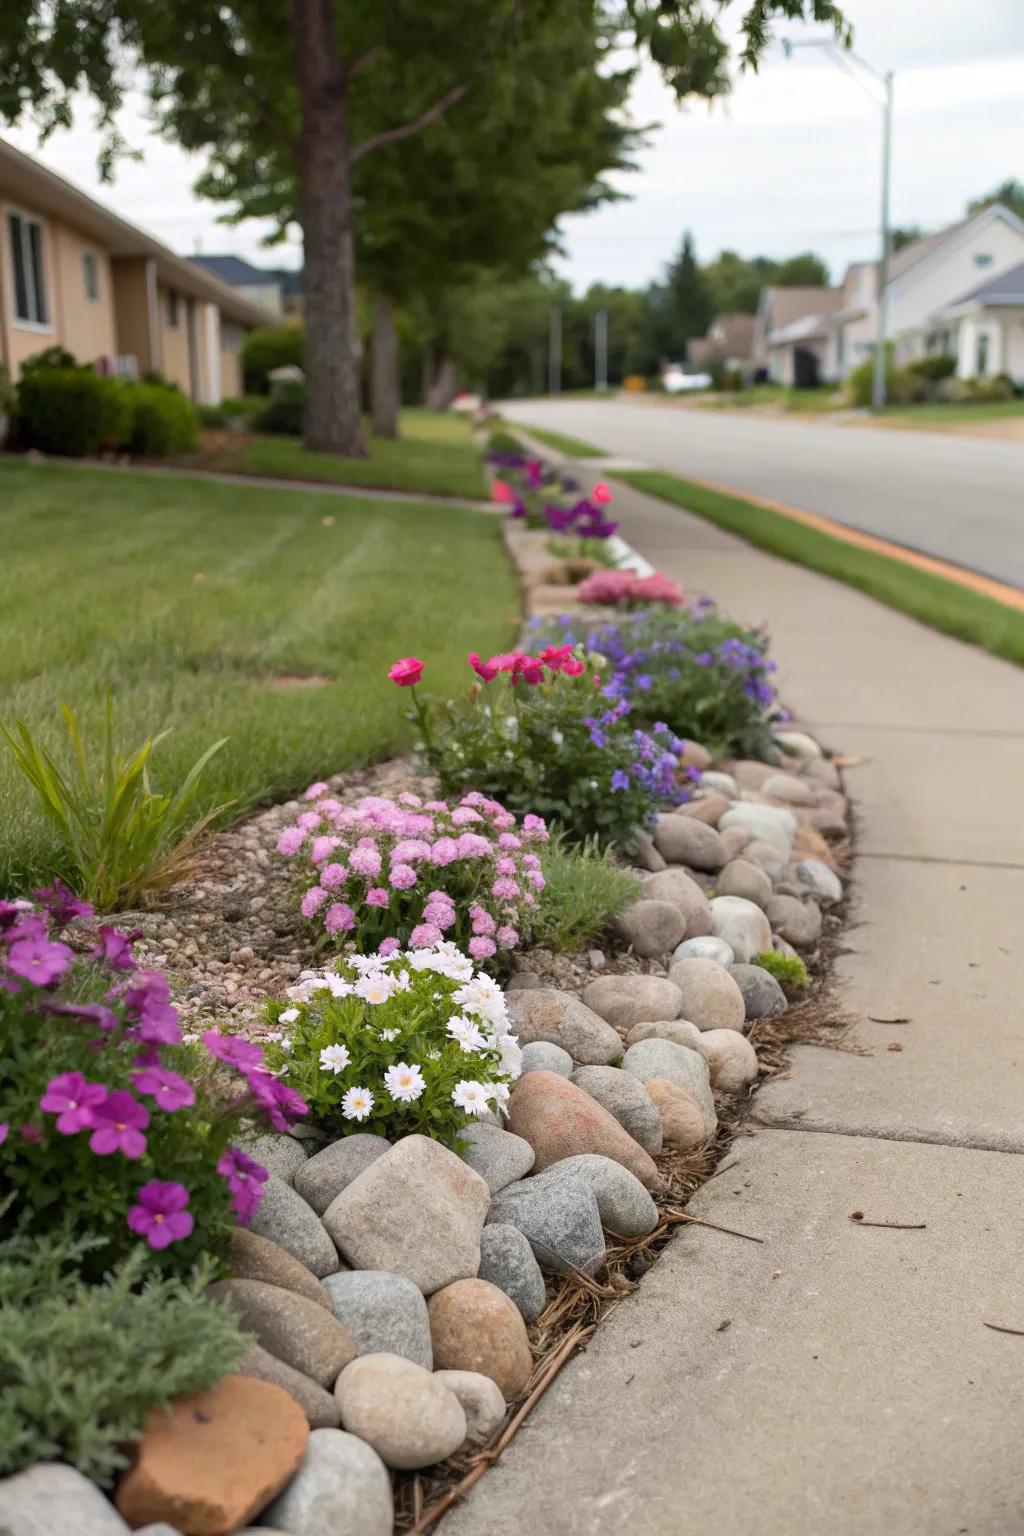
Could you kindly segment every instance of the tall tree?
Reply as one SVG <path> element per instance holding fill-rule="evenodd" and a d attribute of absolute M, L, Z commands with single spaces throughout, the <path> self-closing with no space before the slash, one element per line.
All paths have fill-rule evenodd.
<path fill-rule="evenodd" d="M 1014 178 L 1007 178 L 989 193 L 969 202 L 967 206 L 967 213 L 971 215 L 997 203 L 1007 207 L 1019 217 L 1024 219 L 1024 183 Z"/>
<path fill-rule="evenodd" d="M 762 287 L 773 281 L 777 263 L 766 257 L 745 258 L 730 250 L 725 250 L 703 268 L 704 277 L 710 293 L 716 314 L 739 313 L 756 313 Z"/>
<path fill-rule="evenodd" d="M 777 266 L 769 281 L 775 286 L 794 287 L 821 287 L 828 286 L 829 274 L 825 263 L 813 253 L 807 252 L 782 260 Z"/>
<path fill-rule="evenodd" d="M 679 252 L 667 269 L 657 305 L 660 315 L 660 337 L 664 355 L 677 360 L 684 356 L 686 341 L 704 335 L 714 313 L 714 305 L 710 290 L 695 257 L 692 234 L 686 231 Z"/>

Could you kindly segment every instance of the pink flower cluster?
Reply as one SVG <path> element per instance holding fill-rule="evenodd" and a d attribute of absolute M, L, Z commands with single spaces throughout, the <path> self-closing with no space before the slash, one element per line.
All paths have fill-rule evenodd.
<path fill-rule="evenodd" d="M 545 882 L 534 846 L 548 839 L 544 819 L 527 814 L 519 826 L 515 817 L 497 802 L 473 791 L 453 806 L 405 792 L 396 800 L 371 796 L 345 807 L 316 783 L 305 794 L 311 805 L 279 837 L 277 851 L 286 857 L 302 856 L 308 871 L 299 909 L 305 917 L 321 925 L 327 934 L 352 941 L 358 950 L 387 953 L 400 946 L 428 949 L 446 937 L 462 944 L 478 962 L 515 947 L 529 930 L 532 910 Z"/>
<path fill-rule="evenodd" d="M 630 607 L 660 603 L 670 607 L 682 606 L 684 599 L 683 589 L 660 572 L 654 572 L 645 578 L 628 571 L 607 569 L 595 572 L 580 582 L 577 588 L 579 601 L 609 606 L 622 605 Z"/>
<path fill-rule="evenodd" d="M 477 652 L 468 653 L 467 662 L 484 683 L 489 683 L 502 673 L 509 673 L 513 680 L 520 680 L 533 687 L 543 682 L 545 670 L 573 677 L 582 675 L 586 669 L 584 662 L 575 656 L 572 645 L 548 646 L 536 657 L 520 650 L 494 655 L 484 662 Z"/>

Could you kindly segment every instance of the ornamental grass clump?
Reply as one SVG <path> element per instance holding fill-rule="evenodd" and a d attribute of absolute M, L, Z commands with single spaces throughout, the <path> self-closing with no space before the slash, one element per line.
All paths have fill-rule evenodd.
<path fill-rule="evenodd" d="M 603 691 L 604 658 L 568 644 L 546 647 L 535 656 L 519 650 L 483 659 L 473 651 L 467 659 L 477 679 L 464 693 L 447 700 L 422 701 L 416 691 L 425 663 L 408 657 L 391 668 L 390 680 L 410 689 L 414 707 L 410 718 L 419 725 L 425 762 L 439 776 L 442 792 L 452 796 L 473 787 L 524 818 L 524 829 L 532 815 L 557 824 L 572 843 L 595 837 L 603 847 L 624 839 L 665 805 L 678 805 L 689 799 L 699 775 L 680 763 L 683 744 L 662 721 L 640 731 L 629 724 L 626 701 L 608 702 Z"/>
<path fill-rule="evenodd" d="M 278 853 L 298 859 L 304 887 L 299 909 L 327 939 L 351 945 L 358 953 L 433 946 L 448 936 L 479 962 L 494 961 L 517 947 L 529 935 L 538 894 L 545 885 L 536 848 L 548 839 L 543 819 L 527 814 L 521 823 L 499 803 L 474 790 L 453 805 L 404 792 L 396 800 L 371 796 L 344 807 L 318 782 L 305 791 L 309 806 L 279 838 Z"/>
<path fill-rule="evenodd" d="M 330 1138 L 370 1131 L 393 1140 L 416 1132 L 457 1148 L 464 1129 L 487 1111 L 504 1105 L 521 1068 L 521 1055 L 500 987 L 454 944 L 444 940 L 435 946 L 374 956 L 353 955 L 326 972 L 305 972 L 287 994 L 288 1002 L 268 1005 L 274 1032 L 268 1045 L 268 1064 L 308 1102 L 312 1122 Z"/>
<path fill-rule="evenodd" d="M 307 1110 L 298 1094 L 267 1071 L 260 1046 L 209 1030 L 197 1046 L 184 1041 L 165 974 L 138 968 L 128 936 L 101 926 L 89 951 L 77 954 L 53 932 L 71 919 L 91 917 L 91 909 L 60 886 L 40 895 L 42 907 L 23 902 L 0 902 L 0 1188 L 11 1195 L 10 1219 L 31 1234 L 65 1229 L 97 1239 L 88 1256 L 94 1277 L 131 1252 L 141 1250 L 150 1266 L 185 1274 L 204 1252 L 221 1250 L 235 1224 L 246 1225 L 258 1209 L 267 1172 L 235 1142 L 241 1131 L 252 1125 L 283 1131 Z"/>

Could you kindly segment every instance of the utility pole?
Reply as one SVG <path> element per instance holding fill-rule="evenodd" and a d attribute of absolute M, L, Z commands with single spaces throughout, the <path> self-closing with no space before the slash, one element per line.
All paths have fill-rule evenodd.
<path fill-rule="evenodd" d="M 608 388 L 607 348 L 608 340 L 608 315 L 606 310 L 595 312 L 594 321 L 595 389 L 603 394 Z"/>
<path fill-rule="evenodd" d="M 562 340 L 561 311 L 559 307 L 553 306 L 550 312 L 549 329 L 548 392 L 554 396 L 561 392 Z"/>

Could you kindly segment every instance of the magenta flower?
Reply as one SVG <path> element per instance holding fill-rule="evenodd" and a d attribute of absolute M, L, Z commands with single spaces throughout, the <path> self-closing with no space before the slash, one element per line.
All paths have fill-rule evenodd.
<path fill-rule="evenodd" d="M 346 903 L 334 903 L 328 908 L 325 919 L 325 927 L 328 933 L 347 932 L 356 926 L 355 914 L 351 906 Z"/>
<path fill-rule="evenodd" d="M 496 951 L 496 945 L 491 938 L 478 935 L 469 940 L 468 949 L 471 956 L 476 959 L 480 960 L 492 957 Z"/>
<path fill-rule="evenodd" d="M 378 907 L 388 907 L 390 900 L 388 891 L 381 887 L 372 887 L 367 890 L 365 900 L 367 905 Z"/>
<path fill-rule="evenodd" d="M 170 1243 L 190 1236 L 194 1226 L 193 1217 L 185 1208 L 189 1201 L 189 1192 L 182 1184 L 170 1181 L 150 1180 L 138 1190 L 137 1203 L 128 1210 L 127 1223 L 132 1231 L 146 1238 L 149 1247 L 156 1250 L 166 1248 Z"/>
<path fill-rule="evenodd" d="M 306 918 L 312 918 L 327 899 L 327 892 L 319 886 L 314 885 L 304 893 L 300 906 L 301 915 Z"/>
<path fill-rule="evenodd" d="M 186 1078 L 171 1070 L 157 1066 L 147 1067 L 133 1074 L 133 1081 L 137 1092 L 153 1097 L 158 1108 L 167 1112 L 172 1112 L 195 1103 L 195 1091 Z"/>
<path fill-rule="evenodd" d="M 247 1079 L 250 1090 L 255 1100 L 265 1113 L 272 1126 L 282 1133 L 288 1130 L 291 1123 L 308 1113 L 308 1106 L 299 1094 L 269 1073 L 261 1070 L 248 1073 Z"/>
<path fill-rule="evenodd" d="M 160 1044 L 175 1044 L 180 1042 L 181 1036 L 177 1011 L 169 1002 L 169 985 L 166 977 L 161 971 L 137 972 L 133 985 L 124 994 L 125 1009 L 129 1017 L 137 1021 L 138 1035 L 144 1041 Z"/>
<path fill-rule="evenodd" d="M 115 970 L 130 971 L 136 967 L 131 944 L 126 935 L 109 926 L 102 926 L 98 931 L 98 941 L 93 951 L 94 957 L 105 961 Z"/>
<path fill-rule="evenodd" d="M 238 1069 L 244 1073 L 264 1069 L 264 1054 L 262 1048 L 254 1043 L 238 1037 L 225 1035 L 216 1030 L 211 1030 L 203 1033 L 202 1040 L 209 1053 L 219 1060 Z"/>
<path fill-rule="evenodd" d="M 102 1030 L 109 1031 L 117 1024 L 117 1017 L 113 1010 L 101 1004 L 75 1003 L 47 999 L 41 1004 L 47 1013 L 59 1016 L 76 1018 L 94 1023 Z"/>
<path fill-rule="evenodd" d="M 5 1121 L 6 1122 L 0 1122 L 0 1146 L 6 1141 L 9 1131 L 9 1123 Z"/>
<path fill-rule="evenodd" d="M 85 1128 L 91 1128 L 94 1123 L 91 1113 L 107 1098 L 107 1090 L 103 1085 L 90 1083 L 76 1070 L 51 1079 L 38 1105 L 45 1113 L 57 1114 L 56 1129 L 61 1135 L 73 1135 Z"/>
<path fill-rule="evenodd" d="M 55 923 L 62 926 L 75 918 L 91 918 L 95 913 L 92 905 L 75 897 L 66 885 L 58 879 L 54 879 L 53 887 L 37 889 L 34 894 L 41 904 L 48 909 Z"/>
<path fill-rule="evenodd" d="M 457 860 L 459 856 L 459 844 L 457 840 L 451 837 L 443 836 L 436 841 L 432 847 L 430 856 L 433 863 L 441 868 Z"/>
<path fill-rule="evenodd" d="M 386 937 L 378 947 L 377 953 L 383 957 L 389 956 L 397 952 L 401 947 L 398 939 L 394 937 Z"/>
<path fill-rule="evenodd" d="M 248 1225 L 258 1210 L 263 1196 L 263 1185 L 269 1178 L 269 1171 L 235 1147 L 229 1145 L 217 1165 L 217 1171 L 227 1182 L 235 1212 L 241 1225 Z"/>
<path fill-rule="evenodd" d="M 120 1089 L 110 1092 L 104 1101 L 91 1110 L 93 1130 L 89 1143 L 91 1149 L 97 1156 L 107 1156 L 119 1151 L 127 1158 L 133 1160 L 142 1156 L 146 1148 L 146 1139 L 142 1132 L 149 1124 L 150 1114 L 127 1090 Z"/>
<path fill-rule="evenodd" d="M 6 964 L 9 970 L 36 985 L 46 986 L 66 972 L 73 960 L 72 951 L 66 945 L 41 937 L 23 937 L 12 943 L 7 953 Z"/>
<path fill-rule="evenodd" d="M 417 658 L 407 657 L 396 661 L 389 670 L 388 676 L 391 681 L 401 687 L 415 686 L 421 679 L 425 664 Z"/>

